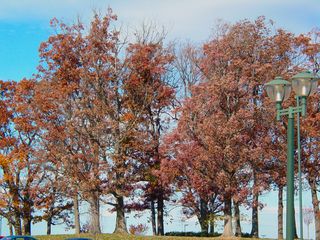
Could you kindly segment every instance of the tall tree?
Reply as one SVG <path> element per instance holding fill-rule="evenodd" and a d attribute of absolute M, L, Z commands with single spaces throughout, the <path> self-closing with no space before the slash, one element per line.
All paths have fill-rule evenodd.
<path fill-rule="evenodd" d="M 119 79 L 117 64 L 118 44 L 118 32 L 111 29 L 111 22 L 117 18 L 110 12 L 103 18 L 96 14 L 91 24 L 88 35 L 83 34 L 84 29 L 81 22 L 72 26 L 68 26 L 55 20 L 51 23 L 57 30 L 57 34 L 49 38 L 47 42 L 42 43 L 40 54 L 43 64 L 39 67 L 42 84 L 46 89 L 45 93 L 50 95 L 40 94 L 42 108 L 48 107 L 45 112 L 48 120 L 46 142 L 54 161 L 62 163 L 62 167 L 66 175 L 70 176 L 74 184 L 73 189 L 81 189 L 81 193 L 85 200 L 89 202 L 91 223 L 90 232 L 95 233 L 100 233 L 100 197 L 106 190 L 108 181 L 105 175 L 111 170 L 107 151 L 114 148 L 114 144 L 111 140 L 113 132 L 119 101 L 116 89 Z M 56 116 L 51 116 L 53 111 Z"/>
<path fill-rule="evenodd" d="M 1 82 L 1 109 L 2 107 L 1 136 L 0 140 L 1 144 L 0 152 L 1 151 L 0 159 L 2 173 L 0 182 L 2 203 L 1 206 L 1 215 L 7 218 L 9 222 L 13 225 L 16 234 L 31 234 L 31 222 L 35 216 L 34 211 L 35 206 L 34 203 L 38 198 L 37 192 L 43 179 L 43 167 L 42 160 L 37 157 L 37 152 L 39 148 L 39 129 L 35 121 L 36 116 L 33 109 L 34 101 L 34 91 L 35 81 L 23 79 L 19 83 L 11 82 Z"/>
<path fill-rule="evenodd" d="M 91 227 L 91 233 L 100 233 L 99 211 L 101 198 L 105 196 L 112 196 L 108 204 L 112 205 L 117 213 L 115 233 L 127 233 L 125 213 L 125 200 L 133 189 L 133 183 L 146 178 L 142 177 L 147 170 L 151 176 L 156 176 L 153 170 L 158 169 L 160 158 L 159 153 L 160 136 L 163 126 L 161 118 L 175 92 L 168 86 L 166 76 L 167 66 L 173 57 L 162 47 L 161 43 L 154 44 L 140 43 L 128 45 L 124 51 L 125 43 L 119 39 L 119 33 L 113 26 L 116 17 L 110 9 L 106 16 L 95 15 L 87 34 L 84 34 L 84 29 L 81 23 L 72 26 L 68 26 L 53 19 L 52 23 L 56 29 L 57 34 L 50 37 L 40 48 L 40 55 L 43 62 L 39 68 L 40 72 L 39 105 L 44 115 L 45 143 L 49 150 L 50 159 L 67 175 L 71 177 L 71 181 L 65 183 L 72 185 L 72 189 L 81 189 L 81 196 L 90 203 Z M 159 232 L 163 235 L 163 207 L 164 195 L 161 184 L 156 183 L 157 187 L 152 192 L 157 194 L 157 199 Z M 148 149 L 143 149 L 144 145 L 148 145 Z"/>
<path fill-rule="evenodd" d="M 175 190 L 182 194 L 182 197 L 177 201 L 183 208 L 183 213 L 189 218 L 195 216 L 198 218 L 202 232 L 208 233 L 210 222 L 214 221 L 215 218 L 222 209 L 221 197 L 217 183 L 216 168 L 212 161 L 212 157 L 204 155 L 200 146 L 202 146 L 197 137 L 193 138 L 196 134 L 198 129 L 196 125 L 199 120 L 198 112 L 193 111 L 189 116 L 193 115 L 191 121 L 184 113 L 187 112 L 187 105 L 185 105 L 184 111 L 179 121 L 178 129 L 167 137 L 166 142 L 166 148 L 162 150 L 166 152 L 166 158 L 161 165 L 162 178 L 173 185 Z M 183 132 L 185 128 L 189 128 L 187 132 Z M 203 109 L 199 109 L 200 114 Z"/>
<path fill-rule="evenodd" d="M 272 146 L 273 136 L 269 126 L 275 121 L 270 112 L 271 106 L 264 96 L 263 85 L 277 75 L 283 74 L 289 77 L 290 71 L 298 65 L 297 57 L 298 49 L 295 44 L 296 39 L 294 35 L 281 29 L 273 30 L 273 26 L 262 17 L 252 22 L 244 20 L 234 24 L 221 24 L 215 32 L 214 36 L 203 48 L 203 56 L 200 62 L 202 73 L 201 83 L 193 87 L 189 98 L 184 102 L 184 106 L 180 110 L 181 114 L 176 132 L 177 136 L 173 142 L 176 149 L 176 141 L 185 146 L 192 160 L 195 155 L 199 162 L 209 159 L 213 162 L 211 167 L 208 162 L 205 168 L 212 170 L 208 174 L 214 173 L 215 180 L 221 200 L 224 204 L 225 226 L 223 236 L 233 235 L 231 215 L 232 199 L 237 203 L 246 202 L 247 197 L 252 196 L 253 218 L 252 235 L 258 236 L 258 218 L 259 194 L 268 189 L 271 180 L 270 165 L 273 160 L 269 150 Z M 180 150 L 176 150 L 175 161 L 179 161 L 179 154 L 183 160 L 187 158 Z M 252 181 L 254 187 L 249 186 Z M 241 193 L 239 198 L 237 192 Z"/>
<path fill-rule="evenodd" d="M 168 196 L 168 188 L 162 182 L 158 175 L 162 158 L 160 147 L 162 143 L 161 139 L 169 118 L 165 115 L 170 113 L 170 108 L 173 106 L 175 98 L 174 82 L 170 71 L 171 64 L 173 60 L 173 56 L 169 49 L 165 48 L 162 41 L 150 41 L 149 37 L 144 37 L 135 44 L 130 45 L 128 49 L 128 56 L 127 60 L 130 74 L 128 83 L 126 86 L 130 105 L 140 112 L 141 124 L 141 129 L 144 133 L 140 142 L 142 143 L 141 153 L 142 163 L 141 181 L 147 181 L 147 185 L 142 186 L 145 192 L 145 198 L 150 204 L 152 215 L 152 221 L 155 225 L 155 212 L 157 212 L 157 230 L 155 232 L 159 235 L 164 235 L 164 202 Z M 157 204 L 157 211 L 155 211 L 155 201 Z"/>
<path fill-rule="evenodd" d="M 66 185 L 61 183 L 65 181 L 65 180 L 61 173 L 55 170 L 53 166 L 46 166 L 42 168 L 45 172 L 43 183 L 39 187 L 37 194 L 39 197 L 35 203 L 35 207 L 42 212 L 42 215 L 36 218 L 34 222 L 45 220 L 47 223 L 47 235 L 51 234 L 52 225 L 66 224 L 68 227 L 73 225 L 70 214 L 74 203 L 73 202 L 69 192 L 70 190 Z"/>
<path fill-rule="evenodd" d="M 319 163 L 320 155 L 319 133 L 320 127 L 319 123 L 320 115 L 320 107 L 319 103 L 320 95 L 319 87 L 315 94 L 309 97 L 308 98 L 308 113 L 306 118 L 302 121 L 301 125 L 302 147 L 302 160 L 303 166 L 302 170 L 305 174 L 307 180 L 309 184 L 311 192 L 315 223 L 315 238 L 320 239 L 320 217 L 319 200 L 318 196 L 320 179 L 318 174 L 320 165 Z M 303 51 L 306 63 L 306 68 L 313 71 L 314 73 L 319 74 L 320 70 L 320 43 L 319 41 L 320 33 L 319 29 L 315 29 L 307 35 L 301 35 L 297 38 L 297 42 L 301 45 L 301 50 Z"/>
<path fill-rule="evenodd" d="M 269 114 L 268 103 L 263 92 L 263 84 L 275 77 L 277 75 L 289 76 L 297 67 L 301 67 L 299 45 L 297 47 L 296 38 L 293 34 L 280 29 L 272 31 L 272 23 L 267 23 L 262 16 L 253 22 L 243 21 L 228 27 L 222 31 L 218 31 L 223 33 L 221 37 L 212 40 L 205 48 L 206 65 L 208 68 L 205 73 L 210 82 L 215 78 L 220 82 L 216 83 L 225 98 L 220 102 L 226 102 L 225 110 L 234 117 L 237 115 L 230 111 L 230 106 L 240 107 L 234 111 L 247 115 L 246 116 L 249 128 L 245 129 L 247 136 L 247 150 L 250 155 L 246 160 L 250 167 L 252 172 L 253 189 L 252 214 L 252 220 L 253 224 L 251 232 L 253 236 L 258 237 L 258 197 L 261 192 L 268 189 L 270 181 L 270 175 L 268 167 L 271 155 L 268 148 L 274 137 L 270 135 L 270 126 L 273 122 L 273 117 Z M 237 94 L 232 95 L 234 90 L 238 90 Z"/>

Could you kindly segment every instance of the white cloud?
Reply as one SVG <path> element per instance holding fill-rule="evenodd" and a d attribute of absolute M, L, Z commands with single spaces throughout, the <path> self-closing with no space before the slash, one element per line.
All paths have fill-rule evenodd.
<path fill-rule="evenodd" d="M 170 37 L 175 38 L 189 38 L 195 40 L 202 40 L 208 37 L 211 28 L 216 19 L 224 19 L 228 21 L 234 21 L 245 18 L 254 18 L 260 15 L 264 15 L 268 18 L 272 18 L 281 26 L 287 28 L 292 31 L 308 31 L 320 21 L 318 14 L 320 7 L 316 0 L 307 0 L 303 1 L 295 0 L 229 0 L 57 0 L 53 1 L 49 0 L 1 0 L 0 16 L 0 20 L 18 20 L 22 21 L 30 19 L 49 19 L 54 17 L 61 18 L 67 21 L 72 21 L 78 16 L 85 20 L 89 19 L 92 14 L 92 9 L 96 9 L 104 12 L 110 5 L 119 17 L 119 21 L 132 28 L 140 24 L 145 20 L 152 20 L 166 27 L 170 32 Z"/>

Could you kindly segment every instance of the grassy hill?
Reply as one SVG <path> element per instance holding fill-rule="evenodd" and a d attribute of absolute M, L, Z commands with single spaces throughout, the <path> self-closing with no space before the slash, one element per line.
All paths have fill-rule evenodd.
<path fill-rule="evenodd" d="M 128 235 L 108 234 L 91 235 L 87 234 L 82 234 L 80 235 L 48 235 L 36 236 L 37 239 L 42 240 L 63 240 L 67 238 L 76 237 L 87 237 L 96 240 L 127 240 L 125 239 L 132 240 L 149 240 L 147 239 L 154 240 L 198 240 L 223 239 L 227 239 L 218 237 L 214 238 L 198 237 L 178 237 L 166 236 L 162 237 L 156 236 L 140 236 Z M 249 238 L 228 238 L 231 239 L 249 239 L 253 240 L 255 239 Z"/>

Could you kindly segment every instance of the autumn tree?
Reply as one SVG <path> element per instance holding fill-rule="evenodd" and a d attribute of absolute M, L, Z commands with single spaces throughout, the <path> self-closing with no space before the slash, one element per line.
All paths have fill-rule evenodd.
<path fill-rule="evenodd" d="M 33 110 L 35 81 L 23 79 L 19 82 L 1 82 L 1 91 L 2 95 L 1 100 L 2 115 L 1 130 L 1 169 L 2 173 L 1 178 L 1 215 L 5 217 L 14 227 L 16 234 L 31 234 L 31 222 L 35 216 L 35 207 L 34 203 L 38 198 L 37 192 L 43 179 L 42 159 L 37 158 L 37 154 L 39 147 L 39 129 L 36 123 L 36 116 Z"/>
<path fill-rule="evenodd" d="M 284 156 L 286 119 L 275 124 L 274 107 L 264 93 L 263 84 L 280 74 L 287 79 L 302 68 L 310 68 L 315 72 L 319 72 L 319 32 L 297 36 L 281 29 L 275 29 L 272 21 L 268 22 L 262 16 L 253 21 L 244 20 L 233 24 L 220 23 L 210 38 L 201 48 L 188 44 L 180 49 L 175 57 L 173 49 L 164 44 L 164 33 L 156 34 L 152 27 L 144 27 L 142 33 L 135 33 L 136 40 L 128 44 L 114 24 L 117 18 L 110 9 L 105 16 L 95 13 L 88 29 L 80 22 L 69 26 L 55 19 L 50 23 L 56 32 L 41 44 L 39 71 L 35 80 L 28 80 L 0 82 L 0 170 L 0 212 L 15 229 L 16 234 L 31 234 L 31 221 L 46 220 L 49 235 L 53 224 L 65 222 L 71 225 L 70 212 L 73 208 L 76 232 L 80 233 L 79 196 L 89 204 L 90 222 L 89 231 L 94 234 L 101 233 L 100 218 L 100 207 L 102 203 L 111 205 L 116 213 L 115 233 L 127 233 L 125 212 L 136 209 L 150 209 L 153 233 L 164 236 L 165 202 L 175 190 L 182 196 L 176 202 L 182 205 L 184 214 L 189 217 L 197 216 L 202 232 L 214 231 L 214 223 L 218 214 L 223 213 L 224 223 L 223 237 L 233 236 L 232 208 L 234 210 L 236 235 L 241 236 L 240 205 L 252 207 L 252 237 L 259 237 L 258 211 L 260 206 L 259 197 L 262 192 L 269 191 L 273 185 L 279 190 L 278 237 L 282 239 L 282 192 L 285 185 L 285 161 Z M 310 97 L 308 113 L 302 128 L 303 170 L 311 188 L 316 227 L 316 236 L 320 234 L 319 201 L 317 196 L 319 181 L 317 172 L 319 168 L 319 96 Z M 142 203 L 135 203 L 139 191 Z M 41 212 L 41 216 L 35 215 L 36 209 Z M 127 204 L 130 197 L 134 204 Z"/>
<path fill-rule="evenodd" d="M 110 9 L 104 18 L 96 14 L 86 34 L 81 22 L 72 26 L 68 26 L 56 20 L 52 22 L 57 34 L 52 36 L 40 46 L 40 55 L 42 63 L 39 67 L 39 107 L 43 115 L 43 142 L 47 148 L 49 159 L 66 175 L 70 176 L 70 181 L 64 182 L 72 189 L 80 189 L 82 197 L 90 203 L 91 227 L 91 233 L 100 233 L 99 208 L 101 200 L 113 206 L 117 216 L 115 232 L 120 233 L 127 233 L 125 217 L 125 199 L 133 189 L 133 183 L 145 179 L 143 171 L 147 171 L 156 179 L 153 170 L 158 168 L 160 159 L 158 151 L 160 140 L 160 133 L 163 127 L 161 118 L 164 111 L 171 103 L 174 93 L 166 81 L 166 67 L 173 57 L 158 43 L 139 43 L 126 46 L 124 42 L 120 40 L 119 33 L 113 26 L 116 17 Z M 160 184 L 155 183 L 156 188 L 152 192 L 157 194 L 159 225 L 159 232 L 163 235 L 163 203 L 164 199 Z M 144 145 L 148 145 L 148 150 L 144 149 Z"/>
<path fill-rule="evenodd" d="M 247 150 L 251 157 L 246 160 L 252 172 L 253 189 L 252 218 L 253 225 L 251 235 L 258 237 L 258 196 L 263 190 L 267 190 L 270 182 L 270 170 L 268 167 L 272 157 L 268 148 L 275 136 L 270 135 L 270 126 L 272 126 L 274 120 L 270 114 L 270 107 L 263 91 L 263 84 L 272 79 L 277 75 L 282 75 L 288 77 L 303 66 L 300 49 L 297 39 L 293 34 L 280 29 L 272 30 L 272 22 L 268 24 L 262 17 L 253 22 L 242 21 L 226 30 L 222 38 L 212 41 L 211 44 L 207 45 L 209 54 L 213 54 L 209 59 L 209 81 L 211 76 L 217 76 L 221 78 L 226 78 L 230 77 L 237 80 L 236 88 L 240 88 L 240 94 L 246 92 L 246 96 L 235 101 L 237 104 L 242 102 L 246 105 L 245 109 L 249 115 L 246 121 L 251 125 L 247 132 L 250 141 L 247 144 Z M 231 91 L 226 87 L 230 82 L 223 81 L 223 92 L 227 92 Z M 225 101 L 236 98 L 227 94 Z"/>
<path fill-rule="evenodd" d="M 51 231 L 51 225 L 58 219 L 65 219 L 70 216 L 64 214 L 73 206 L 70 203 L 70 198 L 74 199 L 73 203 L 75 211 L 74 212 L 75 218 L 74 220 L 76 232 L 80 233 L 80 226 L 79 215 L 77 210 L 78 198 L 78 182 L 76 177 L 70 169 L 74 169 L 69 164 L 76 151 L 78 145 L 73 141 L 73 135 L 67 135 L 65 125 L 66 120 L 71 115 L 65 116 L 62 110 L 63 103 L 67 103 L 63 99 L 59 99 L 60 95 L 55 92 L 60 90 L 57 85 L 54 85 L 48 81 L 41 81 L 37 84 L 35 96 L 36 108 L 38 116 L 37 123 L 41 130 L 41 147 L 38 156 L 46 161 L 44 165 L 45 175 L 45 180 L 39 190 L 39 195 L 44 196 L 36 202 L 37 206 L 44 214 L 37 219 L 37 221 L 43 220 L 47 220 L 47 229 L 48 235 Z M 73 167 L 77 167 L 76 163 Z M 63 160 L 68 159 L 68 161 Z"/>
<path fill-rule="evenodd" d="M 214 33 L 212 39 L 204 45 L 201 63 L 202 78 L 201 83 L 193 87 L 191 93 L 180 110 L 181 114 L 173 143 L 185 145 L 184 151 L 178 150 L 182 147 L 175 147 L 176 159 L 173 161 L 179 161 L 179 156 L 185 161 L 189 156 L 192 160 L 195 155 L 199 162 L 211 174 L 208 179 L 213 178 L 224 206 L 225 223 L 224 236 L 232 236 L 231 217 L 232 199 L 236 209 L 239 204 L 250 204 L 253 210 L 252 215 L 252 235 L 258 237 L 258 212 L 259 202 L 258 197 L 261 192 L 268 190 L 271 179 L 270 166 L 272 162 L 271 149 L 274 136 L 269 127 L 275 122 L 270 113 L 271 107 L 263 91 L 263 85 L 277 75 L 284 75 L 288 77 L 298 65 L 296 39 L 294 35 L 281 29 L 273 30 L 273 24 L 261 17 L 252 22 L 246 20 L 233 24 L 220 24 Z M 199 186 L 205 186 L 207 180 L 202 176 L 203 184 Z M 188 172 L 189 166 L 183 171 Z M 236 228 L 240 229 L 238 221 Z M 253 187 L 249 186 L 252 181 Z M 185 152 L 190 152 L 188 156 Z M 237 234 L 241 234 L 239 229 Z"/>
<path fill-rule="evenodd" d="M 174 65 L 174 71 L 177 73 L 178 85 L 180 89 L 177 93 L 177 97 L 182 100 L 185 98 L 190 96 L 192 87 L 200 82 L 202 77 L 201 67 L 200 65 L 203 52 L 201 48 L 194 44 L 187 42 L 188 43 L 181 44 L 176 47 L 175 53 L 175 57 L 173 65 Z"/>
<path fill-rule="evenodd" d="M 183 196 L 176 202 L 183 207 L 182 212 L 188 217 L 197 216 L 202 232 L 208 233 L 210 224 L 210 232 L 214 230 L 213 226 L 217 215 L 222 209 L 222 203 L 218 185 L 216 181 L 217 177 L 217 169 L 208 152 L 204 153 L 202 148 L 203 144 L 197 131 L 199 128 L 198 124 L 204 109 L 199 106 L 195 107 L 195 103 L 190 101 L 184 103 L 183 111 L 177 129 L 166 138 L 166 146 L 163 150 L 167 154 L 161 165 L 162 178 L 172 183 L 174 190 Z M 194 90 L 192 94 L 198 94 Z"/>
<path fill-rule="evenodd" d="M 162 136 L 165 131 L 168 124 L 168 119 L 171 119 L 170 110 L 174 105 L 175 98 L 174 79 L 170 70 L 172 67 L 173 56 L 170 50 L 164 46 L 163 39 L 160 37 L 152 35 L 156 31 L 153 29 L 148 29 L 148 31 L 143 32 L 141 36 L 137 38 L 137 43 L 131 44 L 128 49 L 128 55 L 127 59 L 129 71 L 129 78 L 126 88 L 131 108 L 140 113 L 140 131 L 142 131 L 140 143 L 141 143 L 139 156 L 141 163 L 140 167 L 141 169 L 139 181 L 144 181 L 148 183 L 141 186 L 144 192 L 144 197 L 145 201 L 151 210 L 151 218 L 154 234 L 164 235 L 164 202 L 170 193 L 170 189 L 163 183 L 159 174 L 160 166 L 162 158 L 160 147 L 162 143 Z M 157 230 L 155 226 L 156 212 L 157 214 Z M 157 206 L 155 210 L 155 202 Z"/>
<path fill-rule="evenodd" d="M 274 136 L 273 140 L 271 144 L 270 153 L 271 157 L 268 166 L 269 171 L 271 178 L 271 187 L 273 186 L 278 192 L 278 207 L 277 211 L 278 215 L 278 239 L 283 239 L 283 226 L 284 208 L 283 204 L 284 204 L 283 198 L 284 190 L 286 183 L 286 156 L 282 154 L 286 151 L 286 132 L 285 128 L 278 125 L 278 127 L 272 127 L 270 131 L 271 136 Z M 272 125 L 276 126 L 276 124 Z"/>
<path fill-rule="evenodd" d="M 308 97 L 308 112 L 306 118 L 303 119 L 301 124 L 302 160 L 302 169 L 309 184 L 311 192 L 315 226 L 315 237 L 316 239 L 320 238 L 320 215 L 318 194 L 319 190 L 319 157 L 320 156 L 319 151 L 319 133 L 320 127 L 319 123 L 320 113 L 320 107 L 319 103 L 320 95 L 319 87 L 315 94 Z M 320 62 L 320 45 L 319 40 L 320 34 L 319 29 L 315 29 L 307 35 L 301 35 L 296 39 L 301 46 L 301 49 L 303 54 L 307 69 L 312 70 L 315 74 L 319 74 L 320 70 L 319 66 Z"/>
<path fill-rule="evenodd" d="M 241 174 L 235 170 L 237 165 L 241 169 L 236 162 L 227 167 L 227 160 L 220 160 L 223 156 L 223 150 L 222 146 L 214 146 L 215 141 L 225 142 L 222 133 L 227 124 L 221 120 L 217 119 L 222 115 L 214 111 L 215 102 L 211 101 L 213 88 L 204 83 L 195 88 L 192 97 L 183 109 L 183 113 L 179 121 L 177 133 L 181 135 L 181 144 L 186 146 L 182 149 L 186 151 L 181 151 L 176 147 L 178 155 L 175 161 L 185 161 L 189 156 L 192 163 L 193 168 L 188 167 L 182 170 L 185 175 L 191 175 L 187 178 L 193 177 L 193 183 L 190 187 L 197 187 L 192 191 L 197 191 L 202 199 L 202 208 L 200 212 L 207 211 L 207 207 L 211 201 L 218 200 L 213 204 L 219 206 L 219 202 L 224 202 L 224 206 L 225 216 L 231 217 L 231 204 L 232 196 L 238 193 L 237 197 L 241 197 L 246 196 L 247 192 L 246 188 L 247 180 L 244 176 L 246 174 Z M 208 220 L 204 214 L 199 220 L 204 231 L 208 231 L 207 226 Z M 205 197 L 205 193 L 210 189 L 209 199 Z M 189 169 L 198 169 L 193 173 Z M 238 191 L 238 186 L 242 187 L 242 191 Z M 228 153 L 231 154 L 231 150 L 228 146 Z M 222 128 L 218 128 L 219 121 Z M 230 175 L 227 175 L 225 171 L 229 171 Z M 212 139 L 212 136 L 216 136 L 216 139 Z M 175 170 L 180 168 L 171 168 Z M 185 187 L 188 187 L 187 181 Z M 191 156 L 195 156 L 194 160 Z M 226 168 L 224 172 L 221 170 Z M 236 124 L 233 121 L 233 126 Z"/>
<path fill-rule="evenodd" d="M 35 219 L 34 222 L 42 221 L 43 220 L 47 222 L 47 235 L 51 234 L 52 225 L 58 225 L 65 224 L 69 227 L 72 226 L 74 221 L 71 220 L 71 213 L 74 203 L 72 200 L 72 194 L 68 193 L 70 191 L 65 184 L 60 184 L 65 180 L 63 175 L 58 171 L 53 168 L 56 166 L 51 165 L 51 161 L 46 164 L 45 163 L 43 169 L 45 172 L 44 179 L 37 192 L 38 198 L 35 202 L 35 207 L 43 213 Z"/>
<path fill-rule="evenodd" d="M 46 143 L 55 162 L 61 164 L 65 175 L 70 176 L 71 182 L 67 182 L 72 189 L 81 189 L 81 193 L 90 206 L 91 233 L 100 233 L 100 198 L 109 182 L 103 176 L 110 171 L 107 154 L 108 149 L 113 149 L 113 143 L 111 139 L 114 123 L 112 118 L 117 110 L 117 97 L 116 92 L 117 82 L 120 78 L 116 73 L 117 55 L 118 32 L 110 30 L 110 24 L 116 17 L 110 13 L 102 19 L 97 14 L 92 22 L 89 33 L 85 36 L 83 27 L 80 23 L 70 27 L 54 20 L 52 24 L 57 28 L 57 34 L 49 38 L 47 42 L 43 43 L 40 49 L 40 55 L 43 63 L 40 67 L 40 78 L 44 87 L 49 95 L 39 95 L 42 107 L 47 115 L 47 128 Z"/>

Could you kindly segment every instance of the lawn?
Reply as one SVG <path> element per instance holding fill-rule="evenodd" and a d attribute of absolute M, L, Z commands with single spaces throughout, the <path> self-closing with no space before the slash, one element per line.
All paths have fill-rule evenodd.
<path fill-rule="evenodd" d="M 226 239 L 226 238 L 216 237 L 217 238 L 203 237 L 180 237 L 166 236 L 162 237 L 156 236 L 141 236 L 127 235 L 107 234 L 92 235 L 86 234 L 82 234 L 80 235 L 49 235 L 35 236 L 37 239 L 42 240 L 63 240 L 67 238 L 76 237 L 86 237 L 91 238 L 97 240 L 121 240 L 125 239 L 132 240 L 149 240 L 147 239 L 156 240 L 200 240 L 221 239 Z M 255 239 L 249 238 L 228 238 L 229 239 L 249 239 L 253 240 Z"/>

